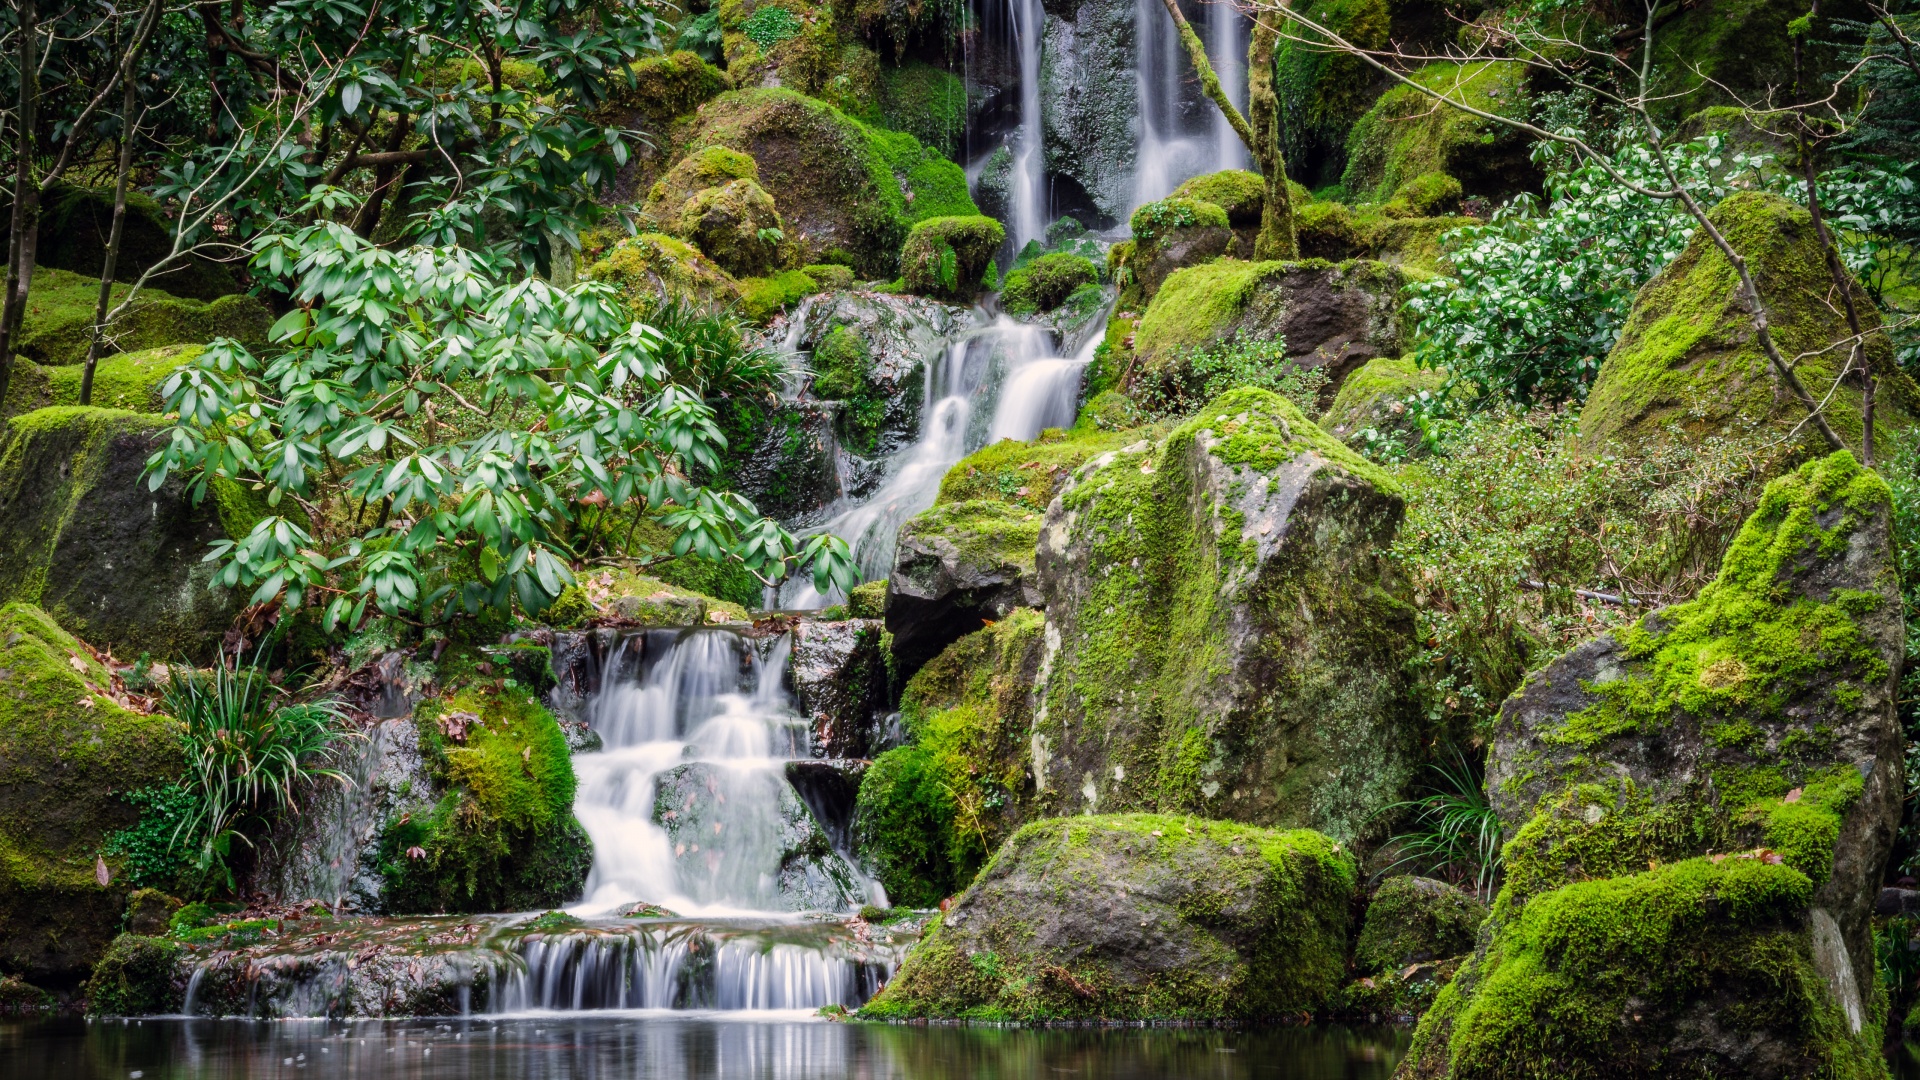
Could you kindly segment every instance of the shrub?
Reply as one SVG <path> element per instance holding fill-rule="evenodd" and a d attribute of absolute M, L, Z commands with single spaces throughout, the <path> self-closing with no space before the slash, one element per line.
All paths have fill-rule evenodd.
<path fill-rule="evenodd" d="M 1042 256 L 1010 272 L 1003 285 L 1002 302 L 1007 311 L 1018 314 L 1053 311 L 1079 288 L 1098 281 L 1098 270 L 1092 262 L 1082 256 L 1064 253 L 1055 253 Z"/>
<path fill-rule="evenodd" d="M 901 254 L 906 288 L 911 292 L 958 301 L 970 301 L 975 294 L 994 253 L 1005 240 L 1005 229 L 994 219 L 979 215 L 932 218 L 913 225 Z"/>
<path fill-rule="evenodd" d="M 791 12 L 783 8 L 764 4 L 752 13 L 741 26 L 741 32 L 763 50 L 768 50 L 782 42 L 800 34 L 803 28 L 798 18 Z"/>
<path fill-rule="evenodd" d="M 1289 399 L 1306 415 L 1318 415 L 1318 396 L 1328 379 L 1322 370 L 1301 368 L 1286 354 L 1284 341 L 1278 338 L 1247 340 L 1238 337 L 1205 347 L 1181 350 L 1139 375 L 1130 393 L 1144 420 L 1160 420 L 1189 416 L 1223 392 L 1245 386 L 1269 390 Z"/>

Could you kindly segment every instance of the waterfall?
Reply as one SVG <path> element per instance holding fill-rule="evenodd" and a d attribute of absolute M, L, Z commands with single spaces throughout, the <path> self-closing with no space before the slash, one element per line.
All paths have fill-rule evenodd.
<path fill-rule="evenodd" d="M 1245 166 L 1248 155 L 1216 106 L 1198 88 L 1197 79 L 1161 0 L 1135 0 L 1139 44 L 1136 53 L 1136 104 L 1139 127 L 1133 202 L 1134 207 L 1168 196 L 1182 181 L 1208 171 Z M 1229 0 L 1215 0 L 1204 5 L 1200 14 L 1206 23 L 1198 31 L 1207 42 L 1209 58 L 1228 96 L 1243 110 L 1246 106 L 1246 19 Z"/>
<path fill-rule="evenodd" d="M 1010 179 L 1012 242 L 1016 251 L 1030 241 L 1043 238 L 1047 222 L 1047 197 L 1040 76 L 1044 18 L 1041 0 L 1008 0 L 1011 26 L 1019 58 L 1019 127 L 1014 139 L 1013 169 Z"/>

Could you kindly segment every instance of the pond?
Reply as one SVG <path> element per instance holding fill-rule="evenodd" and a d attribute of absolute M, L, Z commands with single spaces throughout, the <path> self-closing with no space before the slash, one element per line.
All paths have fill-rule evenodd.
<path fill-rule="evenodd" d="M 629 1012 L 405 1021 L 84 1020 L 77 1017 L 0 1021 L 0 1077 L 16 1080 L 223 1080 L 295 1076 L 422 1080 L 838 1080 L 852 1076 L 865 1080 L 1161 1080 L 1388 1080 L 1410 1040 L 1408 1030 L 1384 1027 L 1022 1029 L 900 1026 L 826 1022 L 805 1013 L 706 1014 Z"/>

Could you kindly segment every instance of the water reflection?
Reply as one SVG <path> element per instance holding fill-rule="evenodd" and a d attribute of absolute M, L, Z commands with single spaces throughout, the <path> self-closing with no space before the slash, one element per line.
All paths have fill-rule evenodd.
<path fill-rule="evenodd" d="M 903 1027 L 822 1022 L 805 1015 L 699 1016 L 628 1013 L 588 1017 L 551 1015 L 472 1021 L 262 1022 L 203 1020 L 87 1021 L 74 1018 L 0 1023 L 0 1076 L 15 1080 L 234 1080 L 301 1075 L 369 1080 L 817 1080 L 1161 1080 L 1387 1080 L 1404 1051 L 1409 1035 L 1399 1029 L 1326 1027 L 1249 1030 L 1160 1029 L 1044 1030 Z"/>

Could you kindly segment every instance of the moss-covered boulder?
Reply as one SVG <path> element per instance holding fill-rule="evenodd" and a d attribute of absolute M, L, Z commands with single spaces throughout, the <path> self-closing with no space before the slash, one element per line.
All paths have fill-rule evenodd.
<path fill-rule="evenodd" d="M 1052 312 L 1068 300 L 1076 291 L 1099 282 L 1099 270 L 1092 261 L 1083 256 L 1067 252 L 1055 252 L 1040 256 L 1008 273 L 1002 287 L 1001 302 L 1007 312 L 1027 315 Z"/>
<path fill-rule="evenodd" d="M 177 297 L 150 286 L 142 289 L 131 308 L 109 327 L 105 352 L 137 352 L 165 345 L 208 342 L 226 336 L 254 348 L 265 346 L 273 317 L 259 299 L 244 295 L 229 295 L 208 302 Z M 43 365 L 82 364 L 89 350 L 100 280 L 53 268 L 37 269 L 22 316 L 16 344 L 17 353 Z M 126 285 L 115 285 L 111 306 L 125 298 Z"/>
<path fill-rule="evenodd" d="M 591 842 L 571 812 L 576 785 L 567 738 L 553 716 L 525 689 L 487 681 L 423 703 L 414 711 L 420 750 L 433 781 L 432 791 L 419 793 L 417 804 L 399 809 L 381 828 L 380 861 L 386 884 L 382 902 L 388 912 L 412 914 L 535 910 L 561 906 L 579 899 L 592 859 Z"/>
<path fill-rule="evenodd" d="M 1479 925 L 1487 916 L 1487 905 L 1474 896 L 1441 880 L 1406 875 L 1388 878 L 1372 895 L 1355 949 L 1355 966 L 1360 972 L 1376 975 L 1399 971 L 1410 965 L 1462 956 L 1472 950 Z"/>
<path fill-rule="evenodd" d="M 36 607 L 12 602 L 0 608 L 0 970 L 52 987 L 74 987 L 102 956 L 120 923 L 129 891 L 118 860 L 107 863 L 108 880 L 100 881 L 98 855 L 109 833 L 133 825 L 139 815 L 121 796 L 171 781 L 181 769 L 180 725 L 166 717 L 137 714 L 112 700 L 110 674 L 87 648 Z"/>
<path fill-rule="evenodd" d="M 95 966 L 84 988 L 88 1015 L 122 1017 L 173 1014 L 182 1011 L 188 982 L 179 968 L 182 945 L 161 935 L 124 933 L 117 936 Z"/>
<path fill-rule="evenodd" d="M 910 954 L 897 975 L 860 1013 L 870 1018 L 959 1018 L 989 1020 L 1249 1020 L 1295 1016 L 1318 1009 L 1336 993 L 1344 970 L 1348 916 L 1356 875 L 1351 855 L 1323 835 L 1304 830 L 1279 831 L 1189 817 L 1141 814 L 1064 818 L 1027 825 L 1006 842 L 977 879 Z"/>
<path fill-rule="evenodd" d="M 722 268 L 738 276 L 758 276 L 774 271 L 780 262 L 784 237 L 782 221 L 771 196 L 754 179 L 744 178 L 696 192 L 680 209 L 676 227 Z"/>
<path fill-rule="evenodd" d="M 91 403 L 105 408 L 157 414 L 165 411 L 165 401 L 161 389 L 169 375 L 179 367 L 190 363 L 206 348 L 201 345 L 171 345 L 139 352 L 107 356 L 97 362 Z M 84 365 L 41 366 L 17 357 L 5 408 L 0 408 L 0 417 L 11 416 L 49 406 L 78 406 Z"/>
<path fill-rule="evenodd" d="M 1005 230 L 997 220 L 981 215 L 932 218 L 915 224 L 907 236 L 901 255 L 903 279 L 907 289 L 916 293 L 959 302 L 969 302 L 979 293 L 983 277 L 995 252 L 1005 240 Z"/>
<path fill-rule="evenodd" d="M 1358 259 L 1336 265 L 1315 259 L 1298 262 L 1251 262 L 1225 259 L 1173 272 L 1136 325 L 1134 348 L 1146 372 L 1172 371 L 1192 353 L 1231 340 L 1283 339 L 1288 359 L 1299 368 L 1324 370 L 1330 395 L 1350 373 L 1373 358 L 1398 356 L 1403 346 L 1400 296 L 1406 279 L 1398 269 L 1379 262 Z"/>
<path fill-rule="evenodd" d="M 618 288 L 636 308 L 669 296 L 710 307 L 724 307 L 740 300 L 741 286 L 717 264 L 682 239 L 659 233 L 645 233 L 613 243 L 602 258 L 588 266 L 584 274 L 588 279 L 608 282 Z"/>
<path fill-rule="evenodd" d="M 1320 427 L 1349 445 L 1364 452 L 1386 448 L 1389 443 L 1399 451 L 1413 452 L 1420 446 L 1420 434 L 1415 419 L 1418 404 L 1438 391 L 1446 377 L 1444 372 L 1422 368 L 1410 359 L 1376 357 L 1345 377 L 1328 410 L 1317 420 Z"/>
<path fill-rule="evenodd" d="M 811 397 L 836 404 L 832 424 L 839 446 L 859 459 L 841 473 L 845 494 L 861 498 L 881 479 L 881 457 L 912 442 L 920 430 L 925 378 L 965 311 L 918 296 L 840 291 L 820 295 L 794 316 L 794 343 L 810 352 Z"/>
<path fill-rule="evenodd" d="M 1215 204 L 1191 199 L 1171 198 L 1143 205 L 1135 210 L 1130 220 L 1132 235 L 1130 246 L 1117 246 L 1109 256 L 1124 265 L 1122 306 L 1142 306 L 1154 297 L 1169 276 L 1181 268 L 1207 264 L 1231 251 L 1236 239 L 1225 210 Z"/>
<path fill-rule="evenodd" d="M 883 745 L 885 718 L 890 697 L 890 677 L 882 640 L 884 629 L 878 618 L 857 617 L 843 620 L 805 619 L 794 626 L 786 675 L 798 710 L 808 721 L 812 753 L 832 759 L 858 759 L 871 757 Z"/>
<path fill-rule="evenodd" d="M 880 130 L 826 103 L 786 89 L 752 89 L 725 93 L 703 104 L 687 128 L 683 154 L 695 154 L 717 145 L 748 155 L 757 163 L 760 185 L 777 197 L 788 238 L 797 245 L 799 262 L 849 261 L 867 279 L 892 278 L 907 231 L 914 223 L 934 217 L 976 214 L 962 169 L 906 133 Z"/>
<path fill-rule="evenodd" d="M 103 270 L 112 224 L 114 197 L 112 186 L 94 188 L 58 183 L 42 197 L 35 275 L 36 288 L 42 269 L 55 269 L 94 279 L 94 289 Z M 156 201 L 141 191 L 129 190 L 115 277 L 118 282 L 131 283 L 172 253 L 176 224 Z M 155 273 L 148 285 L 174 297 L 208 301 L 242 291 L 228 265 L 192 254 Z M 0 198 L 0 207 L 10 208 L 11 198 Z"/>
<path fill-rule="evenodd" d="M 1295 214 L 1295 233 L 1301 258 L 1342 261 L 1353 257 L 1362 250 L 1363 240 L 1350 208 L 1339 202 L 1323 201 L 1296 208 Z"/>
<path fill-rule="evenodd" d="M 0 598 L 38 604 L 73 632 L 123 655 L 200 656 L 215 647 L 243 598 L 228 590 L 210 588 L 217 566 L 203 561 L 211 542 L 244 536 L 261 513 L 256 499 L 233 484 L 214 484 L 208 499 L 194 506 L 178 477 L 152 491 L 142 476 L 147 458 L 162 444 L 168 424 L 157 416 L 109 409 L 55 406 L 9 419 L 0 456 Z"/>
<path fill-rule="evenodd" d="M 1100 454 L 1082 468 L 1049 507 L 1038 547 L 1038 570 L 1052 642 L 1032 744 L 1032 772 L 1058 813 L 1136 809 L 1192 813 L 1265 825 L 1315 828 L 1347 844 L 1369 844 L 1385 826 L 1380 810 L 1400 799 L 1418 761 L 1423 733 L 1407 699 L 1405 663 L 1413 646 L 1412 610 L 1384 555 L 1402 518 L 1402 496 L 1391 477 L 1312 424 L 1288 400 L 1266 391 L 1242 388 L 1221 396 L 1168 436 Z"/>
<path fill-rule="evenodd" d="M 1487 786 L 1507 835 L 1505 880 L 1479 948 L 1423 1021 L 1405 1070 L 1409 1076 L 1594 1075 L 1885 1076 L 1880 1047 L 1886 999 L 1878 990 L 1871 915 L 1902 808 L 1901 730 L 1894 703 L 1905 643 L 1886 483 L 1841 451 L 1773 481 L 1727 552 L 1718 577 L 1692 602 L 1661 610 L 1556 659 L 1504 704 L 1494 727 Z"/>
<path fill-rule="evenodd" d="M 1467 194 L 1496 200 L 1534 187 L 1539 173 L 1529 158 L 1530 140 L 1511 127 L 1455 109 L 1436 105 L 1433 99 L 1412 86 L 1398 85 L 1384 93 L 1354 125 L 1346 140 L 1348 156 L 1341 183 L 1351 199 L 1385 203 L 1405 184 L 1424 174 L 1442 174 L 1457 180 Z M 1481 61 L 1468 63 L 1434 62 L 1417 69 L 1411 77 L 1423 85 L 1487 112 L 1522 118 L 1529 114 L 1525 66 L 1517 62 Z"/>
<path fill-rule="evenodd" d="M 1808 412 L 1780 380 L 1753 333 L 1733 269 L 1704 231 L 1697 231 L 1680 256 L 1640 291 L 1614 348 L 1604 360 L 1581 415 L 1581 438 L 1595 449 L 1614 443 L 1625 449 L 1671 438 L 1667 428 L 1677 423 L 1688 440 L 1756 425 L 1782 439 L 1799 428 L 1780 453 L 1788 459 L 1826 451 L 1824 441 L 1806 420 Z M 1781 354 L 1796 361 L 1795 373 L 1816 400 L 1827 400 L 1825 415 L 1836 432 L 1851 445 L 1860 445 L 1861 396 L 1856 384 L 1833 385 L 1849 356 L 1847 347 L 1829 347 L 1851 334 L 1807 212 L 1785 199 L 1756 191 L 1732 195 L 1710 211 L 1711 220 L 1746 262 L 1768 308 L 1771 333 Z M 1909 428 L 1918 404 L 1912 381 L 1899 373 L 1884 333 L 1867 337 L 1868 360 L 1881 375 L 1876 404 L 1877 427 Z M 1865 329 L 1877 328 L 1878 316 L 1861 292 L 1858 308 Z"/>
<path fill-rule="evenodd" d="M 639 60 L 630 65 L 631 79 L 609 79 L 610 91 L 602 106 L 604 118 L 627 127 L 650 131 L 664 130 L 672 120 L 691 113 L 703 103 L 734 88 L 727 74 L 690 51 L 681 50 Z"/>

